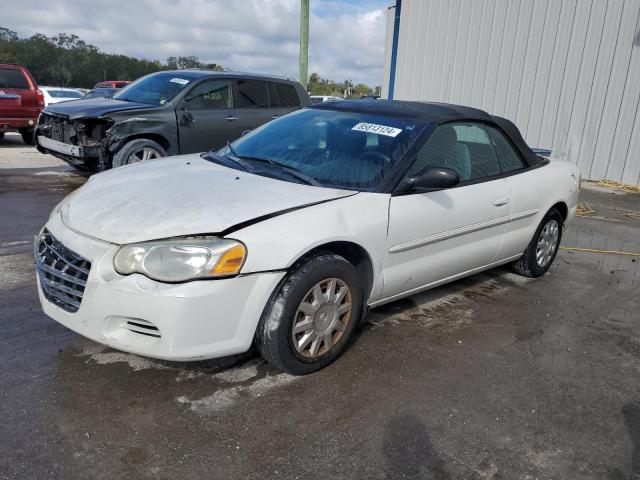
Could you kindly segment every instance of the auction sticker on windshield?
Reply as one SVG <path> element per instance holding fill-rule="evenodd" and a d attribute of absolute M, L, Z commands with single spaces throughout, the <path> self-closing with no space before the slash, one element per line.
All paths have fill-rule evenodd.
<path fill-rule="evenodd" d="M 365 132 L 388 136 L 391 137 L 395 137 L 402 132 L 402 129 L 381 125 L 366 123 L 357 123 L 352 129 L 352 130 Z"/>
<path fill-rule="evenodd" d="M 177 83 L 183 85 L 185 85 L 189 83 L 189 80 L 184 79 L 180 78 L 173 78 L 169 80 L 170 82 Z"/>

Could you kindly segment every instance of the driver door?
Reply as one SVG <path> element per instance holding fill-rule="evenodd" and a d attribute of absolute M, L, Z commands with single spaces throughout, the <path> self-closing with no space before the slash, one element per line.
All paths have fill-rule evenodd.
<path fill-rule="evenodd" d="M 180 143 L 180 150 L 181 154 L 201 152 L 222 147 L 229 141 L 233 141 L 241 135 L 237 123 L 237 114 L 233 106 L 232 90 L 230 81 L 221 79 L 219 80 L 207 80 L 197 85 L 185 96 L 180 108 L 176 111 Z"/>
<path fill-rule="evenodd" d="M 414 163 L 407 173 L 408 178 L 416 175 L 428 166 L 444 166 L 456 170 L 461 180 L 457 187 L 438 191 L 395 195 L 390 198 L 389 224 L 386 256 L 384 263 L 384 277 L 383 300 L 421 290 L 491 264 L 498 256 L 511 210 L 509 183 L 500 177 L 500 167 L 487 133 L 482 125 L 471 123 L 452 123 L 438 126 L 418 153 Z"/>

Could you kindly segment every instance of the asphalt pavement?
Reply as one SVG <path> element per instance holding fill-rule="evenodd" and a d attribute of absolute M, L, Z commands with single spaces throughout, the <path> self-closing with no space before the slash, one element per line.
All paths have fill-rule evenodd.
<path fill-rule="evenodd" d="M 0 141 L 0 479 L 361 479 L 640 479 L 640 257 L 562 250 L 547 276 L 527 280 L 502 267 L 374 310 L 352 346 L 338 362 L 311 376 L 293 377 L 274 370 L 253 353 L 218 360 L 185 364 L 156 361 L 111 350 L 77 335 L 44 316 L 38 304 L 30 242 L 58 201 L 86 181 L 84 174 L 22 145 L 19 136 L 9 135 Z M 640 253 L 640 221 L 622 214 L 640 210 L 640 195 L 590 187 L 582 190 L 581 198 L 595 211 L 591 218 L 578 218 L 563 239 L 563 245 Z"/>

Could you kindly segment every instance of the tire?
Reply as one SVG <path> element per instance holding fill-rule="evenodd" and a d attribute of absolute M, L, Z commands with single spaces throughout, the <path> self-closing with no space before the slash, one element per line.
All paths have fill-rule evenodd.
<path fill-rule="evenodd" d="M 361 279 L 355 267 L 341 256 L 328 252 L 320 252 L 302 260 L 283 281 L 273 294 L 262 315 L 256 331 L 255 342 L 262 356 L 276 368 L 293 375 L 305 375 L 324 368 L 335 360 L 342 354 L 361 315 L 363 303 L 363 292 Z M 317 285 L 320 285 L 321 300 L 316 299 L 315 293 Z M 333 301 L 329 301 L 327 293 L 332 285 Z M 350 302 L 351 307 L 348 313 L 339 313 L 341 308 L 345 309 Z M 294 325 L 298 328 L 298 332 L 294 334 Z M 309 307 L 315 308 L 315 312 L 311 313 Z M 346 294 L 342 287 L 347 287 Z M 311 297 L 314 302 L 307 302 Z M 330 348 L 327 341 L 333 344 Z"/>
<path fill-rule="evenodd" d="M 31 146 L 35 145 L 34 129 L 22 129 L 19 131 L 25 144 Z"/>
<path fill-rule="evenodd" d="M 545 274 L 553 263 L 558 251 L 562 236 L 563 224 L 563 218 L 561 214 L 557 209 L 552 208 L 545 216 L 538 227 L 532 239 L 521 257 L 512 263 L 513 270 L 517 273 L 524 276 L 533 278 L 541 276 Z M 543 261 L 537 260 L 540 253 Z M 553 232 L 554 225 L 557 230 L 555 234 Z M 550 230 L 545 230 L 546 226 Z"/>
<path fill-rule="evenodd" d="M 158 143 L 149 139 L 141 138 L 128 141 L 113 157 L 112 164 L 112 168 L 114 168 L 143 161 L 151 160 L 167 156 L 165 149 Z M 146 153 L 150 153 L 150 156 L 146 158 Z M 135 162 L 134 158 L 139 158 Z"/>
<path fill-rule="evenodd" d="M 2 140 L 4 138 L 5 134 L 5 132 L 0 132 L 0 140 Z"/>

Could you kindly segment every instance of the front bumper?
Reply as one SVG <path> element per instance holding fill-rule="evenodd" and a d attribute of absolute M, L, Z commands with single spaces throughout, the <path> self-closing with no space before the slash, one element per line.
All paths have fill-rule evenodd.
<path fill-rule="evenodd" d="M 36 146 L 41 153 L 47 153 L 57 157 L 73 165 L 83 165 L 88 158 L 97 158 L 99 155 L 99 146 L 78 146 L 62 142 L 40 135 L 36 131 Z"/>
<path fill-rule="evenodd" d="M 166 284 L 154 281 L 140 275 L 120 276 L 112 268 L 112 259 L 119 246 L 92 239 L 70 230 L 63 223 L 58 213 L 45 226 L 61 243 L 92 263 L 79 309 L 74 313 L 63 310 L 46 299 L 38 282 L 39 296 L 44 312 L 50 317 L 74 331 L 95 341 L 126 352 L 167 360 L 180 361 L 202 360 L 244 352 L 249 349 L 261 314 L 271 294 L 283 277 L 285 272 L 262 273 L 217 280 L 194 281 L 180 284 Z"/>

